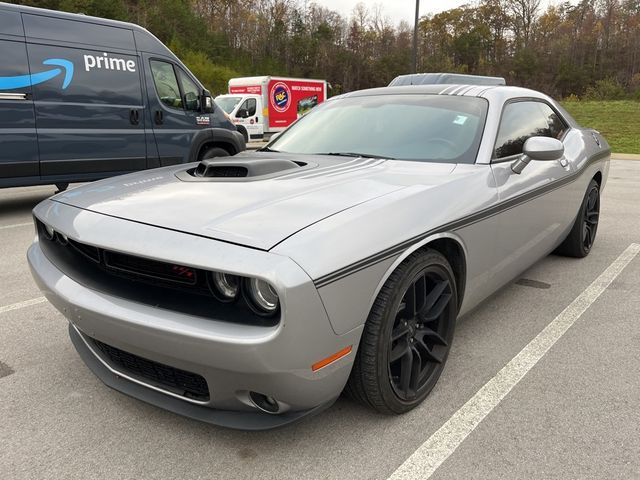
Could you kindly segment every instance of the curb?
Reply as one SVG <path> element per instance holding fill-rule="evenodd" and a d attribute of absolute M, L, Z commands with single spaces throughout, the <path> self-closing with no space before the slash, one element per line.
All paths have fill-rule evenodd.
<path fill-rule="evenodd" d="M 634 154 L 622 154 L 612 153 L 611 155 L 611 159 L 614 160 L 631 160 L 640 161 L 640 155 Z"/>

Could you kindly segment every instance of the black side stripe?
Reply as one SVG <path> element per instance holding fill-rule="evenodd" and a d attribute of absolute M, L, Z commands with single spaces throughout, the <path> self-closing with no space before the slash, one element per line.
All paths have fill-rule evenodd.
<path fill-rule="evenodd" d="M 320 288 L 388 259 L 398 255 L 411 246 L 425 239 L 434 234 L 458 230 L 518 206 L 576 181 L 590 165 L 608 156 L 610 152 L 606 151 L 592 156 L 585 164 L 582 169 L 568 176 L 490 207 L 440 226 L 411 238 L 398 244 L 325 275 L 314 280 L 315 288 Z"/>

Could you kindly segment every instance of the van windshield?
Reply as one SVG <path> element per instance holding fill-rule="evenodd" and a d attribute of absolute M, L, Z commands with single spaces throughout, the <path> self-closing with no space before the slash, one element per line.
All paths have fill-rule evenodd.
<path fill-rule="evenodd" d="M 228 114 L 230 114 L 238 104 L 241 101 L 242 97 L 228 96 L 220 97 L 215 98 L 215 103 L 221 108 Z"/>
<path fill-rule="evenodd" d="M 363 156 L 447 163 L 475 163 L 487 113 L 488 102 L 484 99 L 471 97 L 419 94 L 385 94 L 378 95 L 351 97 L 331 100 L 320 105 L 300 119 L 276 139 L 268 145 L 269 149 L 287 153 L 310 154 L 352 155 L 359 154 Z"/>

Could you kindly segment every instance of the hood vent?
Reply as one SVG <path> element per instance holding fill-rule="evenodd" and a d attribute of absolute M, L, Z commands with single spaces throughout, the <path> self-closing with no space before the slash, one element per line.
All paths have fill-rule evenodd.
<path fill-rule="evenodd" d="M 300 168 L 305 165 L 284 159 L 235 159 L 222 157 L 204 160 L 199 163 L 196 168 L 189 172 L 195 177 L 204 178 L 230 179 L 235 178 L 250 178 L 270 176 L 282 172 Z"/>

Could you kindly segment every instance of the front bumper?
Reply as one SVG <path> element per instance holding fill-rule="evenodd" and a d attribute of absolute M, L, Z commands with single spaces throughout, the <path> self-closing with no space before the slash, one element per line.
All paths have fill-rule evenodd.
<path fill-rule="evenodd" d="M 335 335 L 313 283 L 295 263 L 283 257 L 255 251 L 250 255 L 274 256 L 280 265 L 271 270 L 280 273 L 280 290 L 284 292 L 282 317 L 278 325 L 271 327 L 245 325 L 183 314 L 108 295 L 86 287 L 68 277 L 49 260 L 36 241 L 29 249 L 28 260 L 35 280 L 49 301 L 69 319 L 71 339 L 86 364 L 108 386 L 139 399 L 182 415 L 226 427 L 246 429 L 266 429 L 286 424 L 326 408 L 338 397 L 348 378 L 361 332 L 361 327 L 343 335 Z M 125 373 L 96 347 L 93 339 L 143 358 L 202 376 L 209 387 L 209 400 L 200 401 L 177 395 L 148 379 Z M 79 234 L 72 226 L 82 225 L 90 216 L 97 233 L 104 227 L 113 232 L 117 221 L 122 230 L 122 220 L 103 217 L 98 226 L 95 213 L 77 210 L 73 218 L 53 226 L 75 240 Z M 166 236 L 182 236 L 165 244 L 182 245 L 191 236 L 126 221 L 129 238 L 151 238 L 147 229 L 153 229 L 155 238 Z M 281 406 L 278 415 L 261 412 L 249 398 L 249 392 L 257 392 L 275 398 Z M 353 353 L 313 373 L 310 365 L 352 344 Z M 234 253 L 246 260 L 246 248 L 229 245 L 215 245 L 227 250 L 223 258 L 232 264 Z M 198 238 L 199 242 L 221 243 Z M 172 259 L 187 264 L 184 259 Z"/>

